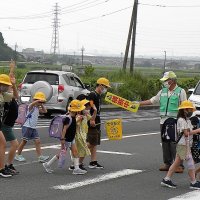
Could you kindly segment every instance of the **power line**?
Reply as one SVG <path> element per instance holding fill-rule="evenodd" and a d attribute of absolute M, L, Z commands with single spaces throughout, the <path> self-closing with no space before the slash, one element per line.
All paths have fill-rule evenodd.
<path fill-rule="evenodd" d="M 155 7 L 170 8 L 195 8 L 200 7 L 200 5 L 190 5 L 186 6 L 172 5 L 168 5 L 154 4 L 141 3 L 137 3 L 140 5 L 147 6 Z"/>

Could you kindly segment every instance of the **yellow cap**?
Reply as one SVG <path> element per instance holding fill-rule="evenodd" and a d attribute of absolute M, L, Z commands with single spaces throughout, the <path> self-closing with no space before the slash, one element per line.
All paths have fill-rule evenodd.
<path fill-rule="evenodd" d="M 110 84 L 109 80 L 103 77 L 102 77 L 97 80 L 97 84 L 103 85 L 110 88 L 111 87 Z"/>
<path fill-rule="evenodd" d="M 176 74 L 172 71 L 167 71 L 169 72 L 165 72 L 163 76 L 160 80 L 163 81 L 165 81 L 169 79 L 176 78 Z"/>
<path fill-rule="evenodd" d="M 68 110 L 73 112 L 77 112 L 81 111 L 85 109 L 85 106 L 80 102 L 82 101 L 76 100 L 72 100 L 68 108 Z"/>
<path fill-rule="evenodd" d="M 84 100 L 81 100 L 82 105 L 87 105 L 85 104 L 90 103 L 90 101 L 86 99 L 82 99 Z"/>
<path fill-rule="evenodd" d="M 196 109 L 192 102 L 191 102 L 187 100 L 184 101 L 183 100 L 178 109 L 180 110 L 181 109 L 187 109 L 188 108 L 189 109 L 193 109 L 194 112 Z"/>
<path fill-rule="evenodd" d="M 8 75 L 4 74 L 0 74 L 0 83 L 8 85 L 12 85 L 11 80 L 10 82 L 10 77 Z"/>
<path fill-rule="evenodd" d="M 42 101 L 46 101 L 46 97 L 44 93 L 42 92 L 36 92 L 33 98 L 34 99 L 41 100 Z"/>

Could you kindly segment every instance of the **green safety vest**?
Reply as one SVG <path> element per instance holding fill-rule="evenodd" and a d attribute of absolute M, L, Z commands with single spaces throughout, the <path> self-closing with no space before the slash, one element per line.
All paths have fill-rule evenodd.
<path fill-rule="evenodd" d="M 175 117 L 176 119 L 178 111 L 178 107 L 180 103 L 180 98 L 179 100 L 180 93 L 182 89 L 183 88 L 177 87 L 171 95 L 171 96 L 168 97 L 168 90 L 167 88 L 163 88 L 160 96 L 160 114 L 161 118 L 162 116 Z"/>

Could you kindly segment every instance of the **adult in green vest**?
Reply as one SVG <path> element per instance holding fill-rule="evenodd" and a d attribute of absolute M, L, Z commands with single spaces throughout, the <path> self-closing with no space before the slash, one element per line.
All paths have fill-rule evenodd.
<path fill-rule="evenodd" d="M 171 117 L 176 118 L 178 112 L 178 108 L 182 101 L 183 101 L 187 100 L 187 96 L 185 90 L 181 88 L 177 85 L 177 78 L 176 74 L 172 71 L 169 71 L 164 73 L 163 77 L 160 79 L 163 83 L 163 87 L 157 94 L 157 95 L 148 100 L 142 101 L 140 103 L 141 107 L 143 105 L 152 105 L 159 104 L 160 106 L 160 131 L 162 128 L 162 126 L 165 120 Z M 177 145 L 172 142 L 166 142 L 161 140 L 162 144 L 163 158 L 164 165 L 163 165 L 158 169 L 161 171 L 168 171 L 169 168 L 175 159 L 176 153 L 176 146 Z M 181 165 L 176 171 L 178 173 L 182 173 L 184 169 L 185 168 Z"/>

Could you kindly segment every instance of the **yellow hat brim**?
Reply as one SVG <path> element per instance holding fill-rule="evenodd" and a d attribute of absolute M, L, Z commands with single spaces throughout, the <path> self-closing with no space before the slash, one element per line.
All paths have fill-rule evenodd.
<path fill-rule="evenodd" d="M 74 112 L 79 112 L 85 109 L 85 106 L 83 104 L 80 108 L 76 108 L 68 107 L 68 110 Z"/>
<path fill-rule="evenodd" d="M 8 82 L 2 81 L 0 81 L 0 83 L 11 86 L 12 84 Z"/>

